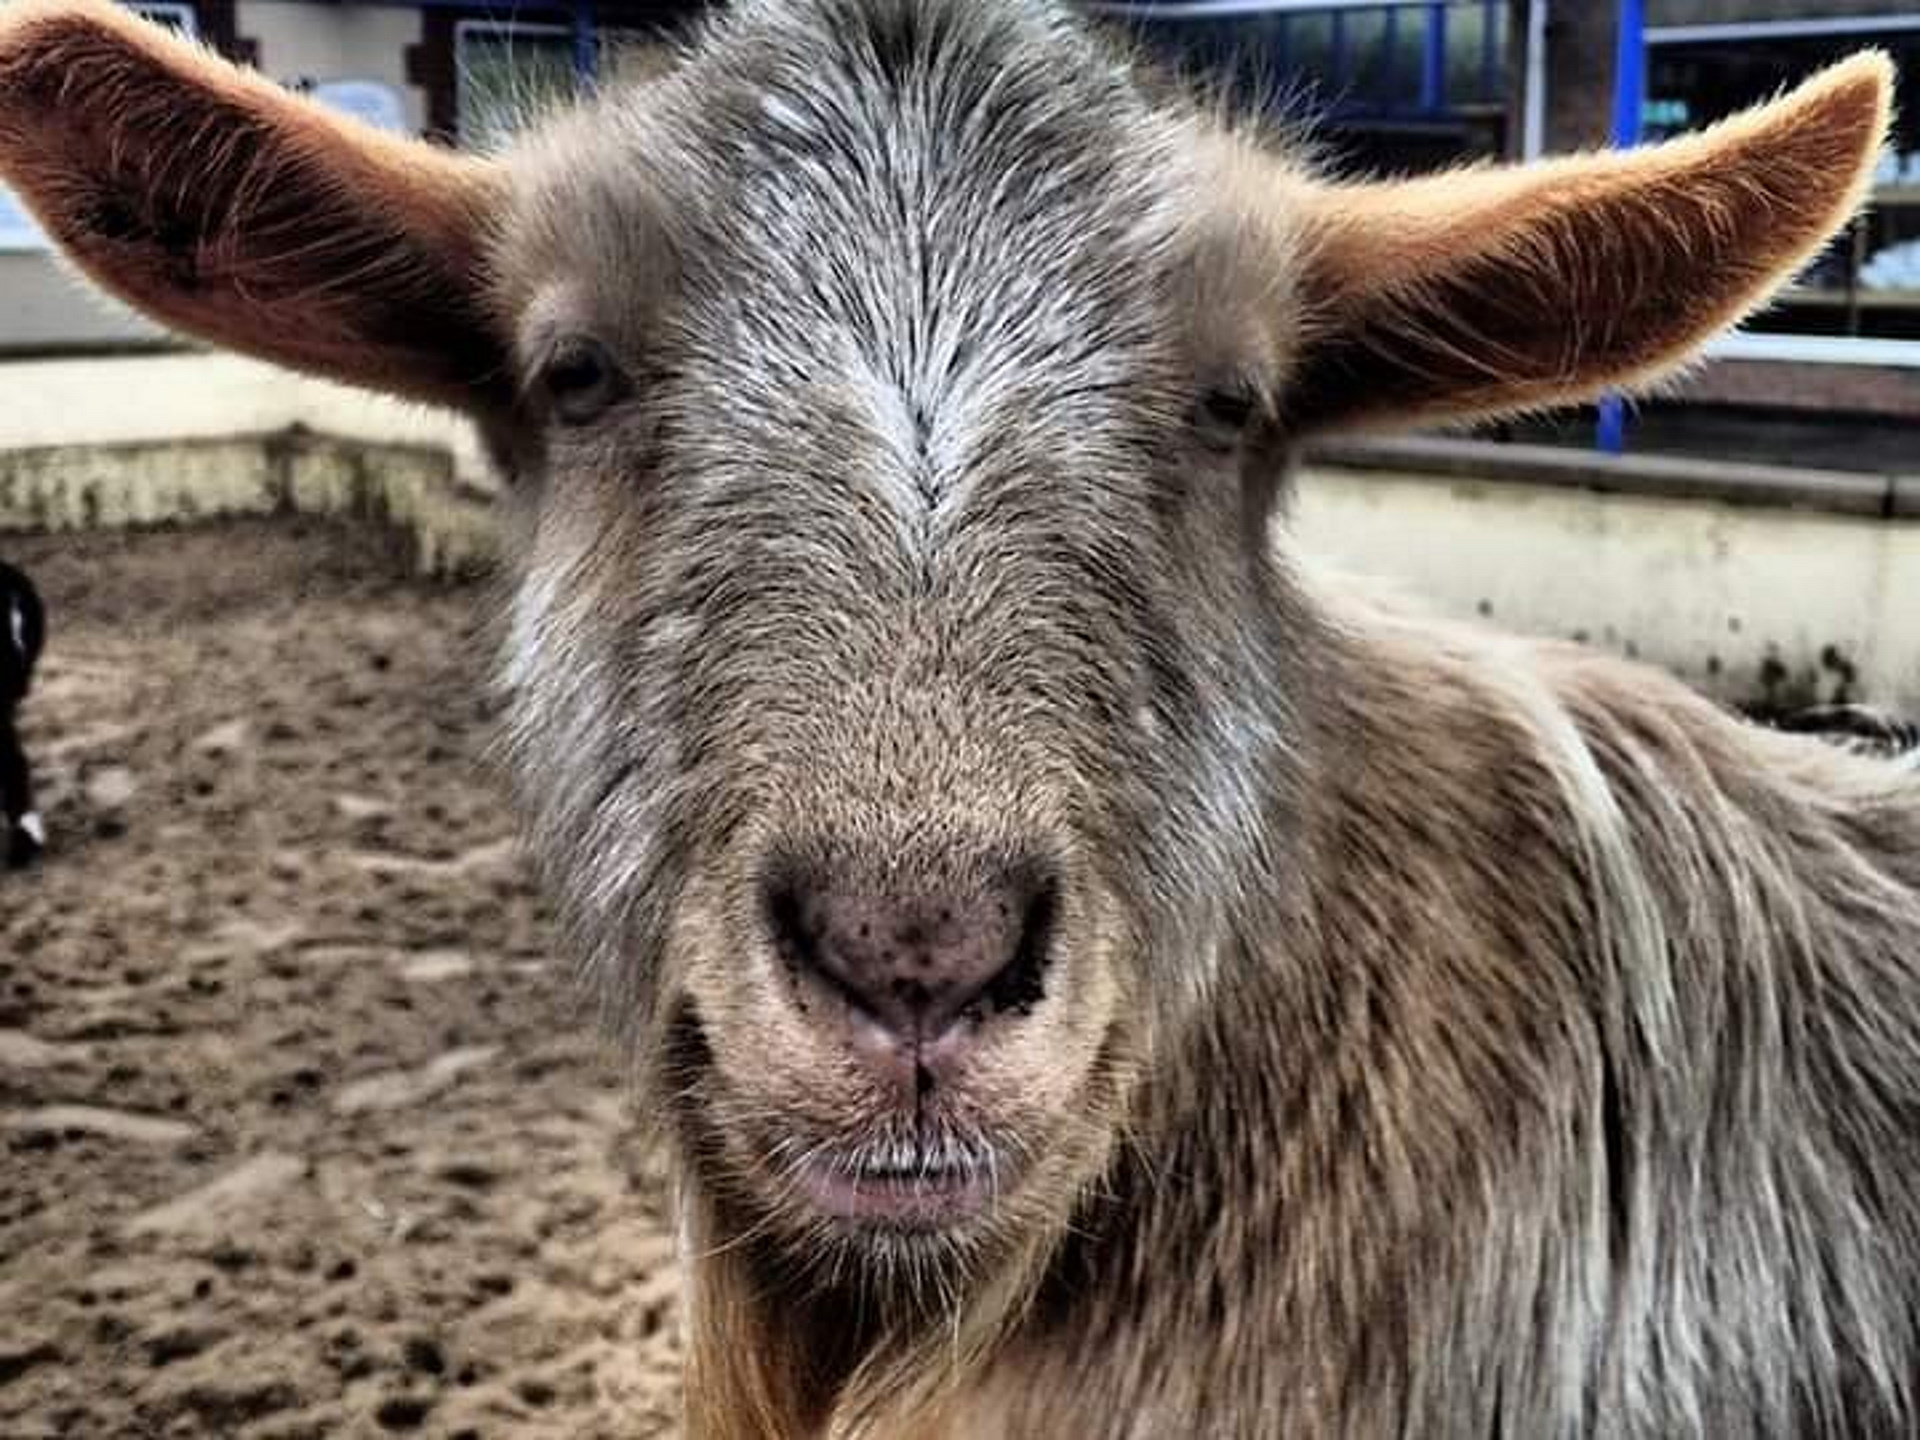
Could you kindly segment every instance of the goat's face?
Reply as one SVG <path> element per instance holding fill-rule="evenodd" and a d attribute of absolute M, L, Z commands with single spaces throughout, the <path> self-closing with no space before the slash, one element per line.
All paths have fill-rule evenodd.
<path fill-rule="evenodd" d="M 744 1205 L 866 1245 L 973 1242 L 995 1221 L 1062 1205 L 1103 1154 L 1128 1077 L 1159 1017 L 1208 987 L 1213 908 L 1259 844 L 1286 684 L 1270 662 L 1261 521 L 1242 480 L 1281 377 L 1268 326 L 1235 328 L 1223 242 L 1205 226 L 1181 132 L 1073 30 L 990 8 L 838 5 L 800 25 L 750 18 L 667 82 L 574 119 L 525 149 L 498 259 L 530 411 L 520 447 L 535 511 L 507 657 L 515 751 L 540 838 L 614 1013 L 653 1022 L 647 1040 L 700 1165 Z M 1281 287 L 1269 267 L 1256 298 L 1270 305 Z"/>
<path fill-rule="evenodd" d="M 635 1036 L 706 1201 L 827 1263 L 966 1255 L 1059 1222 L 1125 1126 L 1129 1088 L 1215 987 L 1218 941 L 1239 926 L 1284 951 L 1284 925 L 1255 913 L 1312 773 L 1290 757 L 1318 630 L 1261 544 L 1276 454 L 1296 436 L 1355 422 L 1504 414 L 1657 378 L 1819 249 L 1862 195 L 1887 118 L 1891 69 L 1877 56 L 1843 64 L 1786 101 L 1665 148 L 1423 182 L 1330 186 L 1146 93 L 1047 0 L 742 0 L 680 72 L 558 123 L 503 162 L 469 159 L 364 131 L 153 31 L 104 0 L 17 0 L 0 11 L 0 167 L 84 270 L 179 328 L 280 362 L 472 411 L 516 474 L 526 521 L 507 670 L 512 755 L 572 937 L 615 1022 Z"/>

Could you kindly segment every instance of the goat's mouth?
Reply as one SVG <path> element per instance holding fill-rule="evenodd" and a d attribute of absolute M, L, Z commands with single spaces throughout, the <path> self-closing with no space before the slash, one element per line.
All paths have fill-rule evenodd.
<path fill-rule="evenodd" d="M 851 1155 L 820 1154 L 800 1166 L 793 1179 L 805 1201 L 828 1219 L 858 1229 L 931 1232 L 951 1229 L 989 1214 L 1014 1177 L 1009 1159 L 986 1145 L 909 1146 Z"/>

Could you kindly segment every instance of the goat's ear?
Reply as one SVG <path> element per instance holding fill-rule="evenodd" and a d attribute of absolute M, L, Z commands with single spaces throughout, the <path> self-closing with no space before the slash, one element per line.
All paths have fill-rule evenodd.
<path fill-rule="evenodd" d="M 1468 420 L 1588 400 L 1610 389 L 1644 387 L 1685 362 L 1708 340 L 1760 304 L 1818 252 L 1861 202 L 1889 123 L 1893 70 L 1885 56 L 1868 52 L 1837 65 L 1786 97 L 1695 135 L 1653 147 L 1400 181 L 1345 185 L 1279 180 L 1271 197 L 1301 253 L 1297 301 L 1302 330 L 1286 408 L 1302 433 L 1374 424 Z"/>
<path fill-rule="evenodd" d="M 501 347 L 487 318 L 481 279 L 483 228 L 498 183 L 489 166 L 419 142 L 391 137 L 312 104 L 133 17 L 109 0 L 17 0 L 0 11 L 0 172 L 69 255 L 93 280 L 164 323 L 234 350 L 337 379 L 462 408 L 482 408 L 501 382 Z"/>

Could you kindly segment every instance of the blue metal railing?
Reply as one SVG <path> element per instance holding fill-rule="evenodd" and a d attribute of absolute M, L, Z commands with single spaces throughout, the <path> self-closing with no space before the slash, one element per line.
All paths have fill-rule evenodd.
<path fill-rule="evenodd" d="M 1641 142 L 1646 89 L 1646 57 L 1644 0 L 1618 0 L 1614 101 L 1612 113 L 1611 138 L 1614 145 L 1625 149 Z M 1604 453 L 1616 455 L 1625 453 L 1628 411 L 1621 395 L 1609 394 L 1601 399 L 1595 444 Z"/>
<path fill-rule="evenodd" d="M 1421 106 L 1427 110 L 1439 110 L 1445 107 L 1447 88 L 1447 7 L 1441 4 L 1428 6 L 1422 57 Z M 1483 24 L 1490 32 L 1492 17 L 1489 6 L 1483 13 Z M 1491 76 L 1483 73 L 1483 81 L 1491 81 Z M 1390 18 L 1397 13 L 1389 11 Z"/>
<path fill-rule="evenodd" d="M 595 0 L 573 0 L 571 21 L 573 52 L 573 65 L 576 77 L 583 83 L 591 83 L 597 75 L 599 66 L 599 38 Z"/>

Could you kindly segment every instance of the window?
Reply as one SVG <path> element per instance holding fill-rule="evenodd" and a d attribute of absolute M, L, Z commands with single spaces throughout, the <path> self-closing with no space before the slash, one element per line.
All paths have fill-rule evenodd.
<path fill-rule="evenodd" d="M 457 137 L 462 148 L 485 152 L 500 148 L 515 132 L 543 112 L 573 96 L 578 83 L 573 32 L 565 26 L 489 20 L 461 20 L 455 28 L 456 103 Z"/>
<path fill-rule="evenodd" d="M 1123 20 L 1150 53 L 1160 56 L 1175 72 L 1221 86 L 1240 104 L 1325 118 L 1336 146 L 1362 167 L 1396 170 L 1437 167 L 1470 155 L 1501 153 L 1507 91 L 1507 8 L 1502 0 L 1466 0 L 1325 8 L 1261 8 L 1256 0 L 1231 15 L 1186 12 L 1179 6 L 1111 1 L 1093 8 Z"/>
<path fill-rule="evenodd" d="M 1911 17 L 1889 17 L 1877 31 L 1870 16 L 1839 23 L 1817 21 L 1686 27 L 1650 31 L 1644 136 L 1650 140 L 1704 125 L 1764 100 L 1821 67 L 1871 44 L 1889 51 L 1901 72 L 1903 100 L 1868 212 L 1828 248 L 1770 310 L 1747 326 L 1755 332 L 1920 340 L 1920 112 L 1915 109 L 1913 85 L 1920 76 L 1920 31 Z"/>

